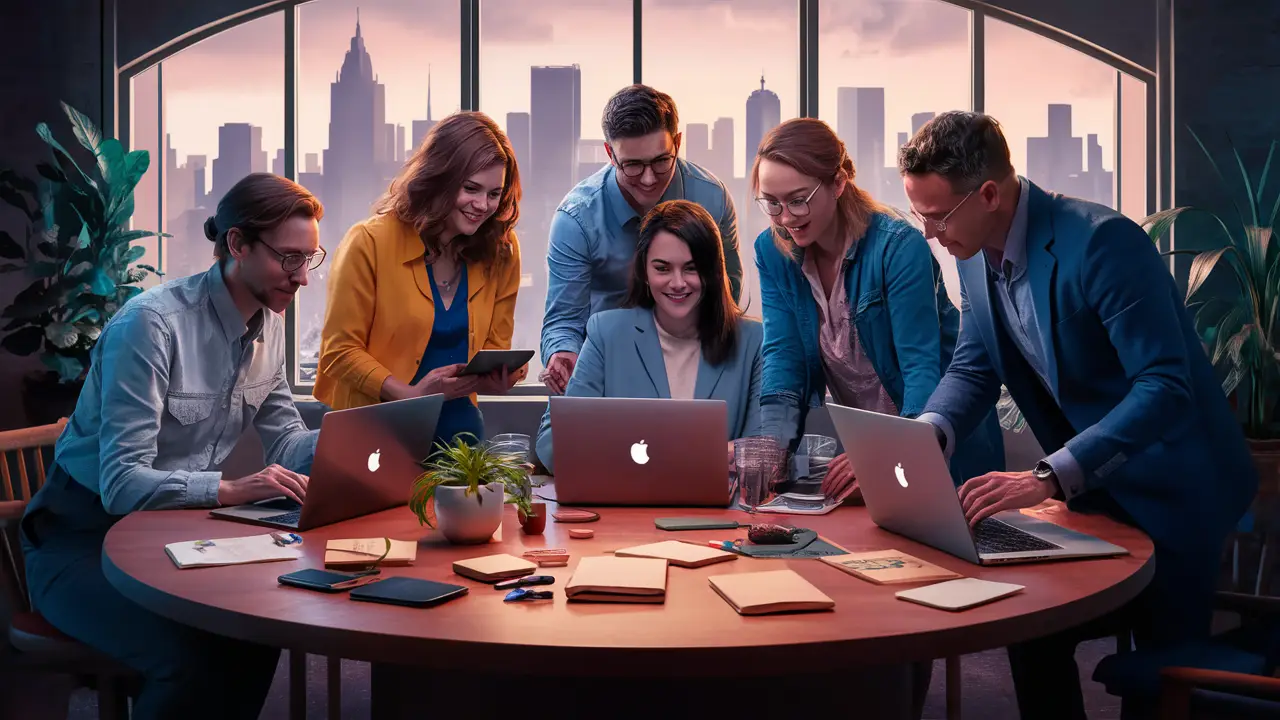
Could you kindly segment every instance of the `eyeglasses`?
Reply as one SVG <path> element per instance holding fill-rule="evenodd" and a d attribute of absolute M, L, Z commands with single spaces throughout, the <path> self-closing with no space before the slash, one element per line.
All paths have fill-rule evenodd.
<path fill-rule="evenodd" d="M 536 585 L 547 585 L 554 584 L 555 580 L 554 576 L 538 575 L 532 575 L 499 582 L 494 585 L 495 590 L 512 589 Z"/>
<path fill-rule="evenodd" d="M 629 160 L 616 163 L 622 173 L 628 177 L 639 177 L 650 167 L 657 176 L 664 176 L 672 170 L 675 160 L 674 150 L 671 154 L 665 154 L 649 161 Z"/>
<path fill-rule="evenodd" d="M 504 602 L 511 602 L 525 600 L 548 600 L 554 597 L 553 591 L 537 591 L 526 588 L 518 588 L 508 593 L 504 598 Z"/>
<path fill-rule="evenodd" d="M 281 267 L 287 273 L 293 273 L 305 265 L 312 270 L 318 268 L 324 261 L 326 257 L 326 251 L 321 247 L 311 254 L 295 253 L 283 254 L 264 241 L 259 238 L 259 243 L 269 249 L 281 258 Z"/>
<path fill-rule="evenodd" d="M 977 189 L 971 191 L 954 207 L 940 220 L 933 220 L 927 219 L 912 207 L 911 212 L 921 223 L 927 229 L 929 223 L 933 223 L 938 234 L 947 230 L 947 221 L 972 195 Z"/>
<path fill-rule="evenodd" d="M 819 183 L 804 199 L 797 198 L 788 201 L 785 206 L 792 216 L 798 217 L 807 216 L 810 211 L 809 202 L 821 186 Z M 773 199 L 758 197 L 756 202 L 766 214 L 772 217 L 777 217 L 782 213 L 785 204 Z"/>

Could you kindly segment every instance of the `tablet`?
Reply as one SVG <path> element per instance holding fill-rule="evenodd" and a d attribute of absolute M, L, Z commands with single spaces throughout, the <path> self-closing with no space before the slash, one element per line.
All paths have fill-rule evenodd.
<path fill-rule="evenodd" d="M 500 370 L 505 366 L 510 373 L 527 364 L 534 356 L 535 350 L 481 350 L 475 355 L 464 369 L 460 372 L 458 376 L 475 375 L 483 375 Z"/>

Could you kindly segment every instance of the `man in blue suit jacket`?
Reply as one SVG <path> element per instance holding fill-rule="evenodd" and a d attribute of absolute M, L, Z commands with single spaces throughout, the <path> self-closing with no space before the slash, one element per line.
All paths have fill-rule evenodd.
<path fill-rule="evenodd" d="M 951 112 L 933 119 L 900 151 L 899 162 L 907 195 L 926 232 L 957 258 L 962 291 L 961 330 L 953 362 L 920 417 L 935 424 L 945 451 L 986 415 L 1004 383 L 1048 456 L 1031 471 L 990 473 L 967 481 L 958 492 L 971 524 L 997 512 L 1034 506 L 1054 496 L 1065 500 L 1072 511 L 1101 512 L 1142 529 L 1154 542 L 1157 569 L 1149 587 L 1123 612 L 1075 630 L 1009 648 L 1021 714 L 1027 718 L 1085 718 L 1074 653 L 1077 642 L 1131 626 L 1138 645 L 1159 648 L 1207 636 L 1211 599 L 1223 543 L 1257 492 L 1257 476 L 1238 420 L 1234 417 L 1168 270 L 1140 226 L 1106 207 L 1045 192 L 1014 173 L 1006 142 L 997 121 L 979 113 Z"/>

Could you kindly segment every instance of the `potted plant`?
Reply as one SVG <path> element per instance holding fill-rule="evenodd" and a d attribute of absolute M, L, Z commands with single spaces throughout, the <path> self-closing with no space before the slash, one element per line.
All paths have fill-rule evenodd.
<path fill-rule="evenodd" d="M 157 269 L 137 262 L 146 250 L 135 242 L 166 234 L 128 228 L 134 209 L 133 191 L 149 166 L 149 152 L 136 150 L 126 153 L 118 139 L 104 137 L 87 117 L 64 103 L 62 107 L 79 145 L 92 154 L 93 164 L 80 165 L 44 122 L 37 125 L 36 133 L 51 151 L 52 161 L 37 163 L 38 182 L 10 170 L 0 171 L 0 199 L 23 214 L 27 224 L 23 243 L 0 230 L 0 273 L 24 272 L 33 280 L 0 315 L 9 321 L 1 329 L 6 333 L 0 345 L 14 355 L 27 356 L 37 353 L 47 370 L 25 379 L 23 393 L 28 420 L 36 425 L 52 422 L 72 411 L 90 364 L 90 353 L 106 323 L 124 303 L 142 291 L 137 285 Z"/>
<path fill-rule="evenodd" d="M 414 481 L 410 507 L 422 524 L 433 528 L 432 513 L 446 539 L 456 544 L 472 544 L 486 542 L 500 526 L 504 504 L 512 503 L 527 514 L 531 511 L 529 496 L 519 494 L 519 488 L 529 480 L 522 463 L 502 453 L 494 453 L 487 445 L 467 443 L 464 433 L 451 445 L 440 443 L 434 453 L 422 462 L 426 471 Z"/>
<path fill-rule="evenodd" d="M 1276 145 L 1273 140 L 1264 167 L 1255 185 L 1237 149 L 1229 142 L 1243 191 L 1243 198 L 1232 198 L 1235 214 L 1226 218 L 1205 208 L 1175 207 L 1149 216 L 1142 223 L 1153 240 L 1160 240 L 1182 216 L 1199 215 L 1206 219 L 1209 236 L 1200 243 L 1202 250 L 1176 250 L 1171 253 L 1192 255 L 1186 297 L 1188 308 L 1194 310 L 1195 325 L 1213 364 L 1223 378 L 1223 389 L 1231 398 L 1240 417 L 1260 475 L 1260 496 L 1280 493 L 1280 429 L 1276 422 L 1276 408 L 1280 393 L 1280 355 L 1276 354 L 1280 333 L 1280 248 L 1272 241 L 1280 206 L 1279 182 L 1268 182 Z M 1232 190 L 1211 153 L 1194 131 L 1190 131 L 1226 196 Z M 1205 284 L 1215 270 L 1226 267 L 1232 281 Z"/>

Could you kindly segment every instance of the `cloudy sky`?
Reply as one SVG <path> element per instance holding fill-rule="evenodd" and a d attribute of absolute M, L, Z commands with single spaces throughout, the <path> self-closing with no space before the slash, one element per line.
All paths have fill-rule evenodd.
<path fill-rule="evenodd" d="M 675 96 L 683 122 L 711 123 L 723 116 L 735 118 L 737 175 L 744 173 L 744 103 L 764 75 L 766 86 L 780 96 L 784 118 L 798 115 L 798 18 L 795 0 L 645 0 L 643 80 Z M 834 125 L 836 87 L 886 87 L 886 148 L 895 148 L 897 132 L 909 130 L 911 113 L 969 107 L 970 77 L 968 12 L 938 0 L 823 0 L 819 52 L 820 114 Z M 299 21 L 299 131 L 302 152 L 320 152 L 326 146 L 330 88 L 349 44 L 359 6 L 362 30 L 377 75 L 386 88 L 388 121 L 406 125 L 425 116 L 428 67 L 432 78 L 434 115 L 439 118 L 459 105 L 459 2 L 451 0 L 318 0 L 301 7 Z M 529 66 L 579 63 L 582 70 L 583 137 L 599 137 L 599 111 L 606 97 L 631 80 L 631 0 L 482 0 L 481 108 L 504 124 L 506 112 L 529 110 Z M 217 127 L 224 122 L 250 122 L 262 127 L 264 147 L 272 157 L 283 140 L 283 20 L 274 15 L 231 29 L 164 62 L 166 124 L 179 155 L 216 155 Z M 1047 103 L 1072 103 L 1075 134 L 1097 133 L 1105 150 L 1104 166 L 1113 170 L 1115 72 L 1103 64 L 1024 30 L 987 20 L 986 110 L 1004 122 L 1018 168 L 1025 168 L 1026 138 L 1045 133 Z"/>

